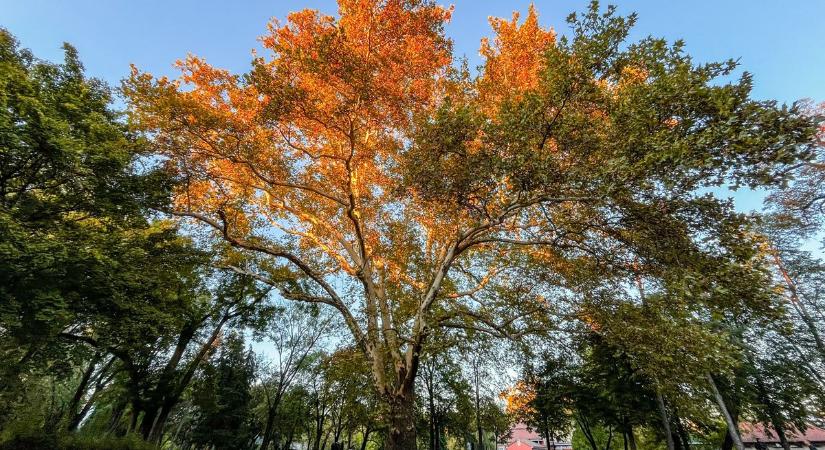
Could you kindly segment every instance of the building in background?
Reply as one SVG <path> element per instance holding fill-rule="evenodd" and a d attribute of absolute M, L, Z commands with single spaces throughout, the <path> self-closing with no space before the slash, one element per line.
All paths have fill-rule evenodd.
<path fill-rule="evenodd" d="M 769 448 L 781 448 L 779 438 L 774 430 L 761 424 L 743 423 L 740 426 L 742 440 L 746 447 L 755 448 L 758 441 L 764 444 Z M 809 450 L 808 443 L 811 443 L 819 449 L 825 449 L 825 429 L 819 427 L 809 423 L 807 429 L 801 432 L 795 428 L 791 428 L 786 431 L 786 436 L 790 444 L 792 449 L 800 449 Z"/>
<path fill-rule="evenodd" d="M 539 435 L 536 431 L 530 430 L 528 426 L 524 424 L 516 424 L 511 430 L 510 436 L 507 442 L 499 442 L 497 445 L 497 450 L 572 450 L 572 443 L 561 441 L 552 441 L 548 444 L 543 437 Z"/>

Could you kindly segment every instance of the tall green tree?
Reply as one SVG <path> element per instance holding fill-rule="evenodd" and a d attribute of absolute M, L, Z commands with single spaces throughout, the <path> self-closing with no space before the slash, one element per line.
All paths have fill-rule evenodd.
<path fill-rule="evenodd" d="M 248 449 L 253 445 L 252 418 L 252 384 L 255 380 L 255 362 L 253 353 L 247 349 L 243 337 L 235 332 L 230 332 L 222 340 L 219 354 L 214 362 L 205 366 L 193 394 L 193 402 L 195 409 L 195 422 L 190 439 L 197 445 L 221 450 Z"/>
<path fill-rule="evenodd" d="M 0 29 L 0 358 L 7 362 L 0 370 L 0 400 L 4 417 L 15 410 L 14 398 L 20 399 L 21 379 L 46 374 L 68 377 L 76 366 L 86 367 L 94 352 L 60 338 L 61 333 L 83 322 L 88 313 L 100 305 L 137 292 L 137 284 L 150 279 L 140 272 L 150 268 L 140 255 L 154 251 L 167 244 L 174 246 L 178 238 L 173 227 L 161 224 L 152 225 L 146 217 L 147 208 L 168 199 L 168 177 L 150 168 L 138 171 L 136 165 L 146 153 L 140 141 L 127 132 L 120 115 L 110 107 L 112 96 L 106 84 L 86 76 L 75 48 L 64 44 L 64 61 L 58 65 L 40 60 L 20 47 L 12 35 Z"/>

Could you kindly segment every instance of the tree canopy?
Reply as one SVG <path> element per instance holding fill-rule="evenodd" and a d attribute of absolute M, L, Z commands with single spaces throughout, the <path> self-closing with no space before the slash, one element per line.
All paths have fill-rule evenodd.
<path fill-rule="evenodd" d="M 567 34 L 543 26 L 534 7 L 509 19 L 490 18 L 492 36 L 480 43 L 481 66 L 473 68 L 455 56 L 446 28 L 454 11 L 429 0 L 339 0 L 336 16 L 307 9 L 270 22 L 247 73 L 232 73 L 191 55 L 177 62 L 178 78 L 156 77 L 134 66 L 121 87 L 127 110 L 116 112 L 110 88 L 85 74 L 76 51 L 66 43 L 64 63 L 42 62 L 0 31 L 0 353 L 10 363 L 0 373 L 0 445 L 40 446 L 113 445 L 173 448 L 236 448 L 336 450 L 498 448 L 518 421 L 540 434 L 547 445 L 567 437 L 594 450 L 655 446 L 686 450 L 700 442 L 743 450 L 740 421 L 768 424 L 788 450 L 791 436 L 821 414 L 825 357 L 820 286 L 823 263 L 805 247 L 819 232 L 823 116 L 808 102 L 787 105 L 751 98 L 752 77 L 733 60 L 698 64 L 681 43 L 657 38 L 628 39 L 637 18 L 595 3 L 568 18 Z M 742 214 L 719 188 L 769 190 L 765 214 Z"/>

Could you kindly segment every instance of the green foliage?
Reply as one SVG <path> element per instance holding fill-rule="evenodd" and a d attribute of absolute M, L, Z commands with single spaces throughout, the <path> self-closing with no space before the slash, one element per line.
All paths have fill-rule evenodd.
<path fill-rule="evenodd" d="M 0 29 L 0 251 L 0 358 L 7 362 L 0 371 L 0 421 L 15 406 L 15 392 L 24 376 L 48 373 L 66 377 L 74 364 L 86 357 L 87 351 L 59 339 L 58 334 L 83 322 L 97 308 L 145 292 L 147 283 L 158 285 L 161 271 L 147 271 L 154 262 L 141 266 L 141 251 L 161 251 L 165 241 L 178 239 L 170 225 L 151 228 L 145 217 L 145 208 L 166 195 L 166 186 L 158 172 L 133 170 L 133 165 L 142 153 L 140 142 L 128 134 L 117 113 L 108 108 L 112 94 L 101 81 L 85 77 L 75 49 L 65 44 L 65 59 L 61 65 L 37 60 L 28 50 L 21 50 L 9 32 Z"/>
<path fill-rule="evenodd" d="M 40 433 L 36 434 L 17 436 L 10 440 L 0 444 L 0 450 L 155 450 L 157 447 L 144 441 L 135 435 L 130 435 L 125 437 L 66 435 L 57 436 L 52 434 Z"/>
<path fill-rule="evenodd" d="M 194 407 L 195 423 L 189 439 L 198 446 L 211 446 L 222 449 L 249 449 L 253 434 L 251 427 L 251 386 L 254 379 L 255 366 L 251 351 L 247 351 L 242 336 L 232 332 L 223 342 L 217 360 L 203 368 L 203 375 L 193 388 L 192 399 Z"/>

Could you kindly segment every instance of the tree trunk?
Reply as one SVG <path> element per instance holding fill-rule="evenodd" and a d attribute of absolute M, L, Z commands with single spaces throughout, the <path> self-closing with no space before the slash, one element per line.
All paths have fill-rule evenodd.
<path fill-rule="evenodd" d="M 366 450 L 367 445 L 369 440 L 369 437 L 372 431 L 371 426 L 367 425 L 365 428 L 362 438 L 361 444 L 360 446 L 360 450 Z"/>
<path fill-rule="evenodd" d="M 775 430 L 777 434 L 781 444 L 784 450 L 790 450 L 790 444 L 784 431 L 784 427 L 780 424 L 773 424 Z"/>
<path fill-rule="evenodd" d="M 320 400 L 316 398 L 316 406 L 315 429 L 314 431 L 315 435 L 313 441 L 314 445 L 312 450 L 323 450 L 323 441 L 322 443 L 325 415 L 326 405 L 321 405 Z"/>
<path fill-rule="evenodd" d="M 668 450 L 675 450 L 675 444 L 671 430 L 669 418 L 666 408 L 663 395 L 657 391 L 656 399 L 657 397 L 657 402 L 665 436 Z"/>
<path fill-rule="evenodd" d="M 120 428 L 120 424 L 127 407 L 127 400 L 121 399 L 115 403 L 112 409 L 106 433 L 111 434 L 116 434 Z"/>
<path fill-rule="evenodd" d="M 772 427 L 776 433 L 784 450 L 790 450 L 790 444 L 787 439 L 783 422 L 779 415 L 779 411 L 773 401 L 770 400 L 764 381 L 757 371 L 755 376 L 757 384 L 757 388 L 761 403 L 766 407 L 771 423 Z M 756 367 L 755 363 L 752 357 L 748 356 L 749 363 L 754 367 Z"/>
<path fill-rule="evenodd" d="M 91 359 L 87 368 L 83 374 L 80 382 L 67 408 L 69 416 L 69 421 L 67 425 L 67 430 L 71 432 L 76 430 L 83 416 L 80 415 L 78 411 L 79 406 L 82 399 L 87 390 L 93 374 L 101 355 L 97 352 Z"/>
<path fill-rule="evenodd" d="M 724 441 L 723 441 L 721 449 L 724 450 L 732 450 L 733 448 L 733 442 L 732 440 L 729 432 L 726 432 Z"/>
<path fill-rule="evenodd" d="M 682 443 L 682 448 L 686 450 L 690 449 L 689 435 L 687 431 L 679 418 L 677 418 L 676 422 L 677 428 L 677 432 Z"/>
<path fill-rule="evenodd" d="M 820 334 L 815 321 L 808 312 L 806 307 L 799 297 L 795 282 L 791 277 L 784 264 L 777 250 L 773 249 L 774 260 L 776 265 L 787 285 L 790 295 L 790 300 L 792 305 L 799 314 L 809 331 L 814 339 L 814 343 L 822 358 L 825 358 L 825 342 Z"/>
<path fill-rule="evenodd" d="M 721 412 L 724 417 L 728 427 L 728 433 L 730 436 L 733 444 L 737 450 L 744 450 L 744 446 L 738 431 L 738 426 L 734 421 L 725 403 L 724 399 L 718 389 L 712 375 L 707 372 L 706 377 L 710 385 L 712 392 Z"/>
<path fill-rule="evenodd" d="M 626 428 L 627 437 L 630 450 L 637 450 L 637 446 L 632 425 L 628 424 Z"/>
<path fill-rule="evenodd" d="M 291 426 L 287 439 L 287 440 L 283 448 L 285 450 L 290 450 L 294 437 L 294 428 L 295 430 L 294 424 L 292 428 Z"/>
<path fill-rule="evenodd" d="M 479 376 L 478 369 L 476 366 L 475 383 L 475 398 L 476 420 L 477 442 L 477 450 L 484 450 L 483 439 L 483 430 L 481 424 L 480 396 L 479 391 Z"/>
<path fill-rule="evenodd" d="M 399 395 L 394 395 L 388 399 L 389 407 L 389 427 L 386 445 L 387 450 L 416 450 L 416 439 L 414 401 L 414 393 L 410 387 Z"/>
<path fill-rule="evenodd" d="M 594 437 L 587 421 L 582 415 L 577 415 L 576 420 L 581 430 L 589 444 L 592 450 L 599 450 Z"/>
<path fill-rule="evenodd" d="M 267 420 L 263 435 L 263 439 L 260 448 L 262 450 L 267 450 L 271 442 L 273 432 L 276 413 L 275 409 L 269 408 L 267 416 Z"/>
<path fill-rule="evenodd" d="M 143 439 L 149 441 L 152 434 L 152 432 L 156 425 L 160 410 L 160 407 L 156 406 L 152 406 L 145 409 L 144 414 L 140 422 L 140 432 Z"/>
<path fill-rule="evenodd" d="M 171 413 L 173 405 L 176 401 L 172 404 L 161 407 L 156 417 L 149 435 L 148 441 L 153 443 L 160 444 L 164 431 L 166 423 Z"/>
<path fill-rule="evenodd" d="M 432 390 L 431 389 L 428 396 L 429 398 L 429 418 L 430 446 L 430 450 L 437 450 L 437 443 L 438 439 L 437 434 L 436 427 L 435 408 Z"/>

